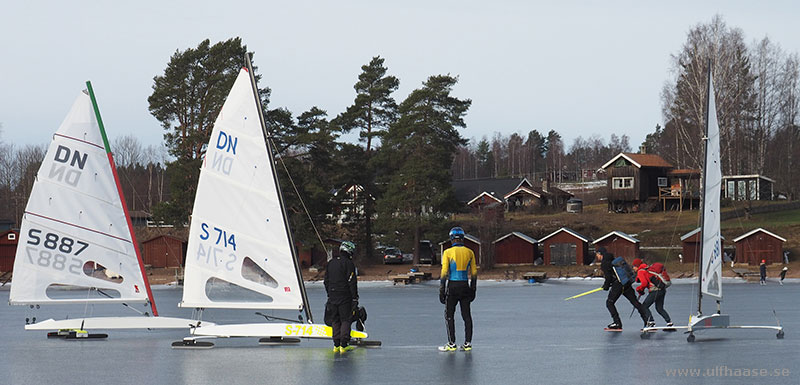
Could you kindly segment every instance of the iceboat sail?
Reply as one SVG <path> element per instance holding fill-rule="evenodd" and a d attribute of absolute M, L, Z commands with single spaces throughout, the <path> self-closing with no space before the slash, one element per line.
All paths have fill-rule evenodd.
<path fill-rule="evenodd" d="M 66 303 L 141 303 L 149 301 L 154 316 L 157 312 L 143 268 L 108 143 L 91 90 L 91 84 L 87 82 L 89 89 L 78 96 L 64 121 L 54 135 L 37 175 L 23 218 L 15 261 L 10 300 L 11 305 Z M 96 293 L 88 293 L 74 288 L 83 288 Z M 73 290 L 57 290 L 69 287 Z"/>
<path fill-rule="evenodd" d="M 687 341 L 691 342 L 695 341 L 694 332 L 706 329 L 756 329 L 777 330 L 777 339 L 782 339 L 785 335 L 779 320 L 777 326 L 758 326 L 730 325 L 730 315 L 723 314 L 721 310 L 722 292 L 722 259 L 720 206 L 721 184 L 722 179 L 720 159 L 720 143 L 719 126 L 716 112 L 715 99 L 711 69 L 711 62 L 709 61 L 706 116 L 705 155 L 703 171 L 702 203 L 701 224 L 700 230 L 702 239 L 699 265 L 697 309 L 696 313 L 691 315 L 687 326 L 647 327 L 642 329 L 641 338 L 649 338 L 649 332 L 660 330 L 666 330 L 685 329 L 688 334 Z M 716 312 L 703 314 L 702 307 L 703 295 L 716 299 L 717 307 Z"/>
<path fill-rule="evenodd" d="M 111 152 L 91 85 L 87 82 L 88 89 L 80 94 L 53 138 L 38 173 L 23 217 L 9 301 L 11 305 L 86 303 L 97 304 L 115 303 L 120 304 L 147 303 L 153 316 L 79 317 L 61 320 L 50 319 L 26 324 L 26 330 L 60 330 L 49 334 L 65 337 L 74 336 L 94 338 L 105 335 L 90 335 L 84 330 L 97 329 L 190 328 L 192 320 L 159 316 L 141 258 Z"/>
<path fill-rule="evenodd" d="M 702 239 L 701 254 L 701 268 L 700 275 L 701 293 L 722 301 L 722 258 L 720 212 L 720 197 L 722 178 L 720 160 L 720 151 L 719 128 L 716 111 L 712 80 L 709 75 L 708 109 L 707 114 L 707 128 L 705 148 L 705 162 L 703 184 L 703 206 L 701 230 Z"/>
<path fill-rule="evenodd" d="M 241 69 L 215 123 L 201 170 L 191 223 L 185 270 L 183 299 L 179 306 L 198 308 L 198 326 L 191 329 L 191 336 L 172 344 L 173 348 L 208 348 L 214 344 L 203 340 L 209 338 L 260 337 L 259 343 L 270 344 L 296 343 L 301 338 L 330 338 L 333 332 L 329 326 L 314 324 L 294 247 L 274 164 L 273 156 L 250 59 L 246 56 L 246 67 Z M 297 321 L 256 313 L 270 321 L 281 320 L 287 323 L 269 322 L 217 325 L 200 324 L 199 319 L 204 308 L 295 310 L 305 313 L 306 317 Z M 351 330 L 352 343 L 367 346 L 380 346 L 380 341 L 362 341 L 369 336 L 363 331 Z"/>
<path fill-rule="evenodd" d="M 278 309 L 305 310 L 310 321 L 310 314 L 283 207 L 270 149 L 266 141 L 260 117 L 260 104 L 247 69 L 243 68 L 239 73 L 214 125 L 201 169 L 190 227 L 181 307 L 204 308 Z"/>

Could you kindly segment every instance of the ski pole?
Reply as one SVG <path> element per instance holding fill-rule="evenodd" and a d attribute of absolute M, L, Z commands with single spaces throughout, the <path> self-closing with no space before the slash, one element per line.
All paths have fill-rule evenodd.
<path fill-rule="evenodd" d="M 594 293 L 595 292 L 600 291 L 604 288 L 600 287 L 583 293 L 570 297 L 563 299 L 566 300 L 564 301 L 569 300 L 590 294 Z"/>

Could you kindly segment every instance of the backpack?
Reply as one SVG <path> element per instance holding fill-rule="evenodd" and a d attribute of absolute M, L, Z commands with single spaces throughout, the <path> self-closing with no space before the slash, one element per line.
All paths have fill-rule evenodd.
<path fill-rule="evenodd" d="M 623 257 L 617 257 L 612 260 L 612 265 L 617 278 L 619 282 L 623 285 L 628 285 L 633 283 L 635 279 L 635 276 L 631 268 Z"/>
<path fill-rule="evenodd" d="M 662 263 L 656 262 L 649 266 L 648 270 L 653 276 L 650 281 L 660 289 L 663 289 L 671 286 L 671 281 L 666 269 Z"/>

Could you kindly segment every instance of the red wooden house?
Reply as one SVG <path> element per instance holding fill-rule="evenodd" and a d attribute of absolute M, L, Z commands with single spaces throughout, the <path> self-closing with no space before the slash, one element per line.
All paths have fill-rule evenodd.
<path fill-rule="evenodd" d="M 161 235 L 142 242 L 142 258 L 145 265 L 158 268 L 171 268 L 184 266 L 185 262 L 186 254 L 187 241 L 168 235 Z"/>
<path fill-rule="evenodd" d="M 8 230 L 0 233 L 0 272 L 8 272 L 13 270 L 14 261 L 15 257 L 19 233 L 13 230 Z"/>
<path fill-rule="evenodd" d="M 499 238 L 493 242 L 494 248 L 495 263 L 499 265 L 508 264 L 533 264 L 538 252 L 538 241 L 520 232 L 513 232 Z"/>
<path fill-rule="evenodd" d="M 465 246 L 473 251 L 478 265 L 479 267 L 481 263 L 481 256 L 482 248 L 480 239 L 469 234 L 465 234 Z M 449 239 L 439 243 L 440 249 L 440 256 L 444 256 L 444 251 L 451 246 L 451 242 Z"/>
<path fill-rule="evenodd" d="M 683 263 L 693 263 L 699 260 L 700 254 L 700 245 L 701 241 L 700 236 L 700 229 L 699 227 L 694 230 L 681 236 Z M 721 238 L 721 246 L 724 251 L 724 237 Z"/>
<path fill-rule="evenodd" d="M 632 260 L 640 256 L 639 252 L 640 242 L 639 240 L 621 231 L 613 231 L 593 241 L 593 244 L 596 250 L 600 247 L 605 247 L 607 251 L 613 253 L 614 256 L 622 256 L 628 260 Z"/>
<path fill-rule="evenodd" d="M 757 228 L 733 240 L 736 250 L 736 255 L 735 259 L 737 263 L 748 263 L 751 265 L 759 265 L 762 260 L 766 260 L 766 264 L 779 263 L 783 262 L 783 244 L 787 240 L 762 228 Z"/>
<path fill-rule="evenodd" d="M 589 254 L 589 239 L 586 237 L 568 228 L 563 227 L 558 230 L 546 236 L 539 241 L 542 245 L 543 251 L 543 261 L 545 265 L 559 265 L 582 264 L 588 264 L 592 262 L 593 256 Z"/>

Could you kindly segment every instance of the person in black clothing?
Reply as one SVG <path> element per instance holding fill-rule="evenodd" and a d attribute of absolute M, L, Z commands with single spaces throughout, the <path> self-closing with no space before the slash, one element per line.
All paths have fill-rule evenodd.
<path fill-rule="evenodd" d="M 643 321 L 644 327 L 646 327 L 651 316 L 649 310 L 645 308 L 640 304 L 632 287 L 632 282 L 625 285 L 622 285 L 616 275 L 612 263 L 614 256 L 603 247 L 599 247 L 596 252 L 596 256 L 601 262 L 601 266 L 605 279 L 603 286 L 603 290 L 609 291 L 606 304 L 612 318 L 613 322 L 606 327 L 609 329 L 622 330 L 622 323 L 615 305 L 615 303 L 621 295 L 626 297 L 639 313 Z"/>
<path fill-rule="evenodd" d="M 352 242 L 344 241 L 340 247 L 340 255 L 333 257 L 328 263 L 324 279 L 324 284 L 328 297 L 325 309 L 325 323 L 332 327 L 332 336 L 334 344 L 334 353 L 341 353 L 351 350 L 353 346 L 348 346 L 350 338 L 350 328 L 355 310 L 358 306 L 358 296 L 356 270 L 352 258 L 355 246 Z"/>
<path fill-rule="evenodd" d="M 760 285 L 766 285 L 766 276 L 767 274 L 766 261 L 762 259 L 761 263 L 759 267 L 760 271 Z"/>

